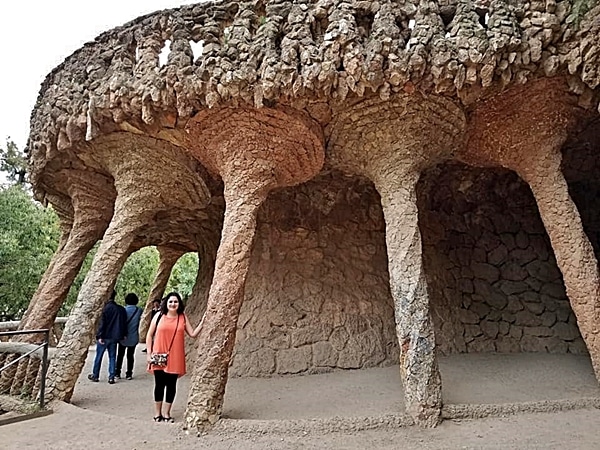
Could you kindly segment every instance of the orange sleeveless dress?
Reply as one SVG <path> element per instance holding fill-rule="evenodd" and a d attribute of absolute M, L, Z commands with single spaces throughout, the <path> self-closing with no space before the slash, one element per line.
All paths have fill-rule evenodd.
<path fill-rule="evenodd" d="M 163 370 L 167 373 L 176 374 L 180 376 L 185 375 L 186 371 L 184 340 L 185 340 L 185 316 L 181 314 L 176 317 L 171 318 L 166 315 L 161 317 L 155 332 L 152 348 L 152 352 L 157 353 L 169 353 L 167 367 L 149 365 L 148 372 L 152 372 L 155 370 Z"/>

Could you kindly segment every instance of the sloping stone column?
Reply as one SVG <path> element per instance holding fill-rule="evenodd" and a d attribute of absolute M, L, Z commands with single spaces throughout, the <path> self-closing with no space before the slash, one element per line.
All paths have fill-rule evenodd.
<path fill-rule="evenodd" d="M 156 299 L 160 300 L 163 295 L 171 274 L 172 269 L 178 260 L 184 253 L 180 250 L 175 250 L 168 247 L 160 246 L 157 249 L 159 253 L 159 265 L 140 321 L 139 328 L 139 334 L 141 340 L 145 339 L 151 319 L 152 303 Z"/>
<path fill-rule="evenodd" d="M 386 239 L 391 293 L 394 300 L 396 327 L 400 350 L 400 367 L 407 409 L 417 424 L 429 427 L 438 424 L 442 404 L 440 376 L 435 351 L 435 337 L 430 315 L 426 281 L 423 267 L 421 239 L 416 200 L 416 184 L 424 167 L 449 157 L 455 146 L 460 145 L 466 121 L 461 110 L 452 103 L 439 97 L 415 94 L 395 97 L 386 102 L 376 99 L 367 100 L 353 106 L 352 113 L 342 112 L 333 126 L 330 148 L 332 164 L 344 171 L 365 176 L 372 180 L 380 195 L 386 226 Z"/>
<path fill-rule="evenodd" d="M 61 229 L 61 233 L 56 251 L 55 251 L 49 264 L 41 279 L 39 284 L 23 316 L 19 325 L 19 329 L 24 329 L 24 322 L 28 321 L 28 317 L 36 308 L 35 304 L 40 300 L 35 300 L 40 298 L 38 293 L 44 289 L 44 285 L 50 278 L 51 280 L 56 262 L 63 259 L 62 253 L 66 245 L 69 241 L 70 234 L 72 229 L 72 221 L 65 225 L 60 217 L 59 218 Z"/>
<path fill-rule="evenodd" d="M 106 181 L 105 177 L 88 172 L 70 172 L 69 177 L 70 185 L 68 189 L 71 197 L 74 217 L 72 225 L 66 239 L 59 246 L 19 325 L 19 330 L 52 328 L 59 310 L 90 249 L 102 236 L 107 227 L 113 212 L 112 197 L 99 197 L 97 192 Z M 33 371 L 39 365 L 37 360 L 30 364 L 25 360 L 17 366 L 13 366 L 17 372 L 2 372 L 3 384 L 7 378 L 12 381 L 11 393 L 15 394 L 22 391 L 26 370 Z M 27 342 L 39 342 L 41 335 L 22 335 L 14 341 Z"/>
<path fill-rule="evenodd" d="M 213 278 L 218 244 L 218 235 L 215 244 L 210 237 L 206 237 L 198 253 L 199 261 L 198 271 L 193 289 L 186 306 L 186 313 L 194 323 L 198 323 L 204 315 Z M 193 353 L 195 356 L 198 340 L 193 341 L 189 341 L 192 345 Z M 192 354 L 186 351 L 186 355 Z"/>
<path fill-rule="evenodd" d="M 202 429 L 215 423 L 220 417 L 229 367 L 235 341 L 237 323 L 244 296 L 244 289 L 256 227 L 257 211 L 272 188 L 296 184 L 312 178 L 321 169 L 324 154 L 320 129 L 304 116 L 293 111 L 240 109 L 225 109 L 200 115 L 189 126 L 192 150 L 212 172 L 220 174 L 224 182 L 225 214 L 220 243 L 217 253 L 214 274 L 199 340 L 198 351 L 185 416 L 185 427 L 192 429 Z"/>
<path fill-rule="evenodd" d="M 101 178 L 90 173 L 80 173 L 78 177 L 87 178 L 88 185 L 74 185 L 70 188 L 74 212 L 73 224 L 64 247 L 57 251 L 49 268 L 48 276 L 44 277 L 45 282 L 41 283 L 34 295 L 27 311 L 20 325 L 21 329 L 30 328 L 51 328 L 53 324 L 59 309 L 63 302 L 88 253 L 95 243 L 100 239 L 107 228 L 113 213 L 112 197 L 101 197 L 93 190 L 100 190 Z"/>
<path fill-rule="evenodd" d="M 545 163 L 539 165 L 536 171 L 522 170 L 518 172 L 530 186 L 538 207 L 540 215 L 550 239 L 558 266 L 562 273 L 567 295 L 569 299 L 583 338 L 588 349 L 597 380 L 600 381 L 600 275 L 597 261 L 591 244 L 584 230 L 578 210 L 569 194 L 567 184 L 560 167 L 561 159 L 560 147 L 554 147 Z"/>
<path fill-rule="evenodd" d="M 104 304 L 108 298 L 118 275 L 129 254 L 129 250 L 135 237 L 135 232 L 138 226 L 137 217 L 127 214 L 128 208 L 121 198 L 117 197 L 115 216 L 109 227 L 95 256 L 89 272 L 80 290 L 77 301 L 72 310 L 49 368 L 47 394 L 49 400 L 70 401 L 77 379 L 83 368 L 89 347 L 92 343 L 95 330 Z"/>
<path fill-rule="evenodd" d="M 0 376 L 0 394 L 8 393 L 14 395 L 15 390 L 18 390 L 22 386 L 26 371 L 27 359 L 22 361 L 3 370 Z M 62 250 L 68 241 L 70 230 L 70 226 L 62 226 L 58 246 L 34 294 L 31 301 L 18 326 L 18 330 L 26 329 L 24 325 L 28 315 L 38 302 L 33 300 L 37 297 L 37 292 L 41 291 L 44 285 L 49 278 L 53 270 L 53 267 Z M 20 356 L 19 354 L 12 354 L 4 353 L 0 355 L 0 364 L 5 365 L 9 364 Z M 27 338 L 31 342 L 39 338 L 39 334 L 33 338 L 29 335 L 19 336 L 12 337 L 12 341 L 25 342 Z"/>
<path fill-rule="evenodd" d="M 80 290 L 77 301 L 72 310 L 48 372 L 48 400 L 70 400 L 78 377 L 82 369 L 104 305 L 110 294 L 118 275 L 130 252 L 138 230 L 152 219 L 157 212 L 174 207 L 199 208 L 206 204 L 209 194 L 203 180 L 193 171 L 189 160 L 174 151 L 169 144 L 150 138 L 122 133 L 116 133 L 96 141 L 96 151 L 94 155 L 113 177 L 117 193 L 113 218 L 95 257 L 89 272 Z"/>
<path fill-rule="evenodd" d="M 528 183 L 536 200 L 541 218 L 548 233 L 573 311 L 576 316 L 580 331 L 588 349 L 597 379 L 600 380 L 600 274 L 592 246 L 584 230 L 577 208 L 569 194 L 567 184 L 561 170 L 561 148 L 567 137 L 567 132 L 571 123 L 576 120 L 577 108 L 562 79 L 544 79 L 521 88 L 515 88 L 484 103 L 473 114 L 470 126 L 470 140 L 462 157 L 467 162 L 483 165 L 499 165 L 515 171 Z"/>

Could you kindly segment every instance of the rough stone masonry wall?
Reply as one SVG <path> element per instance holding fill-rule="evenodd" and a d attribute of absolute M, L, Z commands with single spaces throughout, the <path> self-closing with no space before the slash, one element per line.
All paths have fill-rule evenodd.
<path fill-rule="evenodd" d="M 421 227 L 423 231 L 424 251 L 429 283 L 432 288 L 431 305 L 441 352 L 516 352 L 587 353 L 564 289 L 564 284 L 532 195 L 526 184 L 514 173 L 502 170 L 489 170 L 470 168 L 457 164 L 440 165 L 428 173 L 421 187 Z"/>
<path fill-rule="evenodd" d="M 259 216 L 259 225 L 238 328 L 234 359 L 230 372 L 234 376 L 262 376 L 273 374 L 318 373 L 338 368 L 351 369 L 398 364 L 398 345 L 394 327 L 394 314 L 388 279 L 383 218 L 378 196 L 371 184 L 330 175 L 326 175 L 313 182 L 278 192 L 269 197 Z"/>

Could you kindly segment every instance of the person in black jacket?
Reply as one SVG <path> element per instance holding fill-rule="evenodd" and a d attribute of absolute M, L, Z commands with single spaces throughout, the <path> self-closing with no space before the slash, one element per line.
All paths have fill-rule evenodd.
<path fill-rule="evenodd" d="M 126 337 L 118 343 L 117 351 L 116 368 L 115 378 L 121 379 L 121 371 L 125 354 L 127 354 L 127 368 L 125 374 L 127 380 L 131 380 L 133 373 L 135 349 L 139 341 L 139 334 L 138 330 L 141 316 L 143 312 L 141 308 L 137 307 L 139 300 L 138 296 L 134 293 L 128 293 L 125 297 L 125 310 L 127 315 L 126 326 Z"/>
<path fill-rule="evenodd" d="M 108 371 L 109 373 L 108 384 L 115 384 L 117 343 L 126 336 L 127 325 L 126 324 L 127 318 L 125 308 L 119 305 L 115 301 L 116 293 L 114 289 L 111 295 L 103 310 L 98 330 L 96 336 L 96 353 L 93 368 L 93 373 L 87 376 L 90 381 L 98 382 L 104 352 L 108 349 L 109 363 Z"/>

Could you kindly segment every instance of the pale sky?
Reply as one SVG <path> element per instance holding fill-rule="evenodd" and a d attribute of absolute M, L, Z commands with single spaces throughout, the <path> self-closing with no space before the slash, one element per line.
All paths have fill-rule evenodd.
<path fill-rule="evenodd" d="M 87 42 L 92 40 L 102 32 L 123 24 L 139 16 L 158 10 L 171 8 L 201 1 L 177 0 L 104 0 L 88 1 L 58 0 L 1 0 L 0 5 L 0 15 L 2 22 L 0 29 L 0 53 L 2 60 L 0 68 L 0 143 L 3 147 L 9 135 L 21 150 L 25 147 L 29 131 L 29 117 L 37 97 L 41 84 L 48 73 L 68 56 Z"/>

